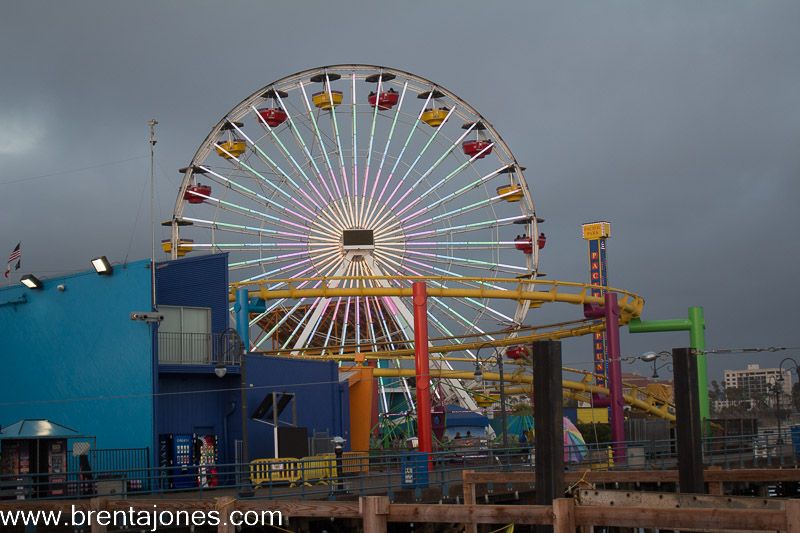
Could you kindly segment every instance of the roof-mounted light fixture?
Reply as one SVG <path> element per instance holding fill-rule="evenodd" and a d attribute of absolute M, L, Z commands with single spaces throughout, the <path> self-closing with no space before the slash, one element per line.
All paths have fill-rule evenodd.
<path fill-rule="evenodd" d="M 21 283 L 30 289 L 43 289 L 43 283 L 37 277 L 32 274 L 27 274 L 20 279 Z"/>
<path fill-rule="evenodd" d="M 92 260 L 91 263 L 98 275 L 111 275 L 113 272 L 113 267 L 108 260 L 106 256 L 101 256 Z"/>

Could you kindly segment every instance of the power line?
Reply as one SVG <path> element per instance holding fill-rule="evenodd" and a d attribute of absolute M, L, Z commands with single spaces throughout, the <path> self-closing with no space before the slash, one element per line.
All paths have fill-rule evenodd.
<path fill-rule="evenodd" d="M 111 166 L 145 158 L 148 156 L 138 156 L 120 160 L 119 160 L 73 169 L 54 172 L 40 175 L 21 178 L 0 182 L 0 186 L 36 180 L 55 176 L 62 175 Z"/>

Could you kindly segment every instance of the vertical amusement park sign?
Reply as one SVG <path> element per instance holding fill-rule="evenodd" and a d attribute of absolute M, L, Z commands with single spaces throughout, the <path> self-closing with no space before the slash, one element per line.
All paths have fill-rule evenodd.
<path fill-rule="evenodd" d="M 592 288 L 591 292 L 592 296 L 602 297 L 604 291 L 600 288 L 608 285 L 606 254 L 606 239 L 610 237 L 610 223 L 604 221 L 582 224 L 582 238 L 588 242 L 588 248 L 590 272 L 590 283 L 598 288 Z M 608 372 L 605 332 L 595 332 L 593 336 L 594 372 L 598 377 L 596 381 L 598 385 L 605 386 Z"/>

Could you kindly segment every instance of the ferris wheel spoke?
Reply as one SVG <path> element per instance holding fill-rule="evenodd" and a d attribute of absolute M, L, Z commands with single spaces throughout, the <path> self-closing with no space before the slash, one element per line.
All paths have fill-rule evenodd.
<path fill-rule="evenodd" d="M 476 188 L 500 174 L 507 167 L 505 166 L 491 172 L 476 180 L 468 184 L 456 191 L 436 200 L 429 205 L 399 220 L 403 223 L 415 217 L 449 201 L 464 193 Z M 403 209 L 396 213 L 397 218 L 419 203 L 430 194 L 439 190 L 444 185 L 452 179 L 457 176 L 475 160 L 481 154 L 476 154 L 475 156 L 458 167 L 435 184 L 422 191 L 413 201 L 406 205 Z M 489 149 L 493 144 L 489 146 L 483 150 Z"/>
<path fill-rule="evenodd" d="M 308 235 L 299 234 L 290 232 L 269 229 L 217 221 L 213 221 L 188 217 L 183 217 L 184 221 L 192 222 L 193 226 L 211 229 L 218 231 L 249 235 L 260 236 L 269 235 L 277 239 L 289 239 L 293 241 L 297 239 L 308 239 Z M 331 244 L 336 241 L 330 240 Z"/>
<path fill-rule="evenodd" d="M 495 263 L 487 261 L 452 256 L 440 254 L 433 254 L 411 250 L 406 250 L 406 253 L 431 259 L 439 259 L 448 261 L 467 267 L 488 270 L 511 272 L 527 272 L 528 270 L 524 267 L 519 267 L 515 265 L 510 265 L 502 263 Z"/>
<path fill-rule="evenodd" d="M 337 200 L 343 197 L 336 174 L 331 163 L 327 148 L 320 130 L 303 83 L 299 82 L 298 84 L 302 93 L 307 115 L 313 127 L 313 130 L 320 145 L 320 149 L 324 157 L 328 169 L 330 181 L 334 184 L 336 194 L 335 198 L 331 192 L 333 204 L 338 211 L 346 225 L 352 225 L 352 221 L 348 218 L 347 214 L 339 209 Z M 321 181 L 325 181 L 315 162 L 314 166 Z M 328 84 L 328 97 L 332 98 Z M 331 106 L 331 113 L 335 112 L 334 106 Z M 326 189 L 330 191 L 329 187 L 325 183 Z"/>
<path fill-rule="evenodd" d="M 426 99 L 415 120 L 395 161 L 387 176 L 386 180 L 378 196 L 375 200 L 374 207 L 370 205 L 367 211 L 367 225 L 373 220 L 374 209 L 381 204 L 384 195 L 409 145 L 414 134 L 418 129 L 420 121 L 425 110 L 431 99 L 432 91 Z M 370 196 L 370 201 L 375 197 L 374 193 L 379 181 L 377 177 L 373 188 L 373 192 Z M 392 128 L 393 133 L 400 111 L 399 106 L 395 117 Z M 381 164 L 382 167 L 388 148 L 389 143 L 387 142 Z M 404 94 L 406 88 L 404 86 Z"/>
<path fill-rule="evenodd" d="M 308 251 L 304 250 L 296 252 L 271 256 L 262 257 L 249 260 L 238 261 L 229 263 L 229 270 L 236 270 L 258 266 L 281 263 L 290 261 L 294 264 L 300 264 L 297 257 L 308 256 Z M 321 259 L 328 255 L 335 254 L 335 250 L 313 256 L 316 259 Z M 307 260 L 309 263 L 312 259 L 309 256 Z"/>
<path fill-rule="evenodd" d="M 263 343 L 264 340 L 271 337 L 285 322 L 291 318 L 294 313 L 307 298 L 300 298 L 297 302 L 276 324 L 265 336 L 261 341 Z M 297 285 L 298 288 L 302 288 L 309 284 L 309 281 L 305 281 Z M 313 286 L 313 288 L 317 288 L 321 285 L 322 281 L 317 281 Z M 259 348 L 261 344 L 256 344 L 255 348 Z M 332 272 L 332 268 L 326 272 L 328 273 Z"/>
<path fill-rule="evenodd" d="M 390 128 L 373 184 L 372 189 L 369 195 L 367 214 L 368 215 L 370 211 L 372 199 L 376 197 L 377 188 L 380 182 L 380 178 L 382 174 L 389 147 L 391 143 L 396 127 L 405 98 L 408 87 L 408 81 L 406 81 L 403 86 L 398 102 L 396 111 L 392 120 L 392 124 Z M 367 167 L 365 171 L 365 177 L 364 190 L 366 194 L 370 163 L 372 150 L 369 149 Z M 387 180 L 387 185 L 391 177 L 391 173 Z M 421 116 L 421 111 L 417 118 L 418 121 Z M 396 163 L 392 170 L 392 174 L 396 167 Z M 412 129 L 409 135 L 413 134 L 414 129 Z M 406 142 L 407 145 L 409 139 Z"/>
<path fill-rule="evenodd" d="M 252 201 L 268 208 L 273 208 L 277 211 L 285 213 L 288 216 L 292 216 L 310 224 L 314 221 L 301 214 L 289 209 L 281 204 L 256 192 L 241 184 L 228 178 L 208 167 L 204 166 L 199 166 L 211 180 L 225 187 L 235 191 L 242 196 L 247 198 Z M 281 221 L 282 219 L 260 212 L 251 210 L 233 203 L 198 193 L 194 193 L 195 195 L 211 201 L 231 206 L 254 213 L 270 220 Z M 300 228 L 307 229 L 308 225 L 300 224 L 290 221 L 284 221 L 290 225 Z"/>
<path fill-rule="evenodd" d="M 416 227 L 423 227 L 447 219 L 451 219 L 471 212 L 480 209 L 487 207 L 491 208 L 493 204 L 502 201 L 502 196 L 494 196 L 487 199 L 475 202 L 469 204 L 412 224 L 409 224 L 404 227 L 406 231 Z"/>
<path fill-rule="evenodd" d="M 358 178 L 359 174 L 358 165 L 357 121 L 358 122 L 357 104 L 358 98 L 356 88 L 356 76 L 354 72 L 351 75 L 351 83 L 352 95 L 351 110 L 352 122 L 351 126 L 352 130 L 352 154 L 351 158 L 352 164 L 353 200 L 355 204 L 355 212 L 354 216 L 355 224 L 358 228 L 361 222 L 359 214 L 359 199 L 360 197 L 358 185 Z M 374 133 L 374 116 L 373 118 L 373 135 Z M 363 206 L 363 200 L 361 204 Z"/>
<path fill-rule="evenodd" d="M 446 336 L 451 337 L 455 337 L 450 330 L 444 326 L 435 314 L 428 310 L 428 315 L 435 327 Z M 403 275 L 401 272 L 389 266 L 389 270 L 393 271 L 397 275 Z M 449 307 L 445 306 L 446 310 L 445 312 L 449 313 L 451 311 Z M 465 351 L 474 357 L 474 354 L 469 350 Z M 416 275 L 422 276 L 422 274 L 411 270 Z M 457 344 L 461 344 L 461 342 L 456 339 Z M 469 328 L 472 325 L 467 324 Z"/>
<path fill-rule="evenodd" d="M 254 141 L 235 123 L 232 123 L 237 132 L 242 136 L 252 149 L 266 165 L 273 168 L 275 173 L 280 174 L 296 193 L 303 195 L 318 211 L 322 207 L 276 162 Z M 292 199 L 300 205 L 305 206 L 281 187 L 281 184 L 274 184 L 270 182 L 270 186 L 274 188 L 277 192 L 288 198 Z M 264 119 L 257 111 L 254 106 L 251 106 L 258 120 L 261 121 L 266 128 L 271 129 Z M 313 210 L 306 208 L 306 209 L 313 214 Z"/>
<path fill-rule="evenodd" d="M 344 154 L 340 137 L 336 110 L 336 106 L 332 105 L 330 109 L 332 120 L 332 124 L 339 160 L 341 175 L 344 188 L 346 201 L 349 211 L 349 219 L 351 226 L 355 226 L 355 220 L 346 168 L 344 160 Z M 329 100 L 333 102 L 333 96 L 330 84 L 330 79 L 326 76 L 327 81 L 326 86 Z M 333 171 L 331 171 L 331 177 L 335 179 Z"/>
<path fill-rule="evenodd" d="M 446 158 L 460 145 L 463 140 L 474 128 L 474 124 L 466 129 L 464 133 L 453 142 L 445 151 L 401 196 L 389 209 L 393 211 L 429 176 L 433 173 Z M 439 187 L 457 175 L 465 168 L 469 166 L 480 154 L 478 154 L 471 159 L 461 164 L 457 168 L 436 184 L 428 188 L 395 214 L 399 216 L 422 200 L 426 195 Z"/>
<path fill-rule="evenodd" d="M 460 196 L 478 187 L 482 184 L 499 175 L 502 169 L 498 169 L 467 185 L 454 192 L 448 194 L 442 197 L 425 207 L 401 219 L 400 223 L 405 223 L 421 215 L 446 204 L 454 200 Z M 484 201 L 484 204 L 489 206 L 504 199 L 504 195 L 498 195 Z M 413 227 L 417 225 L 416 223 L 407 227 Z"/>
<path fill-rule="evenodd" d="M 288 119 L 293 136 L 295 140 L 302 150 L 309 164 L 314 170 L 320 182 L 328 194 L 329 201 L 335 204 L 336 198 L 328 185 L 327 181 L 324 177 L 302 136 L 298 128 L 292 115 L 284 104 L 280 95 L 276 95 L 277 98 Z M 291 159 L 301 173 L 305 174 L 300 166 L 292 156 Z M 299 86 L 303 92 L 306 102 L 308 107 L 307 97 L 301 81 Z M 313 112 L 309 109 L 308 114 L 312 121 L 316 122 L 313 117 Z M 315 128 L 317 135 L 320 135 L 318 128 Z M 323 148 L 323 152 L 327 158 L 327 153 Z M 326 146 L 322 142 L 321 146 Z M 289 155 L 288 151 L 285 152 Z M 325 203 L 329 202 L 324 200 Z M 311 180 L 307 180 L 311 183 Z"/>
<path fill-rule="evenodd" d="M 398 248 L 403 250 L 411 248 L 418 249 L 444 249 L 463 250 L 486 249 L 496 249 L 500 247 L 510 248 L 515 246 L 516 242 L 512 241 L 414 241 L 410 242 L 390 241 L 381 242 L 383 245 L 389 248 Z"/>
<path fill-rule="evenodd" d="M 404 238 L 408 241 L 414 241 L 423 238 L 444 235 L 449 235 L 479 230 L 491 227 L 499 228 L 503 226 L 515 224 L 518 221 L 523 221 L 529 218 L 526 214 L 517 216 L 495 219 L 491 219 L 478 222 L 465 224 L 406 234 Z"/>
<path fill-rule="evenodd" d="M 398 191 L 407 178 L 414 169 L 419 161 L 425 154 L 436 138 L 457 107 L 454 105 L 448 112 L 442 123 L 438 126 L 434 132 L 424 145 L 420 152 L 406 171 L 404 175 L 399 179 L 393 190 L 388 197 L 375 216 L 368 220 L 368 224 L 379 218 L 385 209 L 387 208 Z M 415 123 L 415 130 L 417 126 Z"/>
<path fill-rule="evenodd" d="M 471 307 L 487 311 L 501 319 L 512 323 L 513 319 L 477 300 L 473 298 L 465 297 L 464 301 L 469 302 Z M 436 275 L 441 275 L 441 274 L 458 277 L 464 277 L 449 270 L 439 268 L 406 258 L 405 260 L 427 271 L 432 272 Z M 422 276 L 426 275 L 422 272 L 416 271 L 407 266 L 404 267 L 401 263 L 392 260 L 390 261 L 398 267 L 392 270 L 400 275 L 407 275 L 409 271 L 411 275 Z M 464 284 L 468 286 L 479 287 L 480 286 L 502 290 L 506 290 L 505 288 L 486 282 L 473 282 L 465 281 Z M 429 280 L 428 282 L 435 286 L 445 288 L 445 285 L 435 280 Z"/>
<path fill-rule="evenodd" d="M 323 344 L 323 348 L 321 351 L 321 355 L 325 355 L 325 352 L 330 343 L 331 334 L 336 321 L 340 306 L 342 297 L 338 297 L 336 303 Z"/>
<path fill-rule="evenodd" d="M 322 204 L 327 204 L 329 200 L 324 197 L 311 178 L 306 174 L 304 170 L 277 134 L 274 128 L 270 127 L 260 115 L 255 107 L 250 106 L 254 113 L 258 116 L 263 127 L 267 129 L 273 141 L 279 148 L 284 157 L 292 164 L 295 169 L 316 194 Z M 296 131 L 293 121 L 289 112 L 278 95 L 279 105 L 290 121 L 291 129 L 295 138 L 299 135 Z M 307 157 L 311 158 L 303 144 Z M 313 204 L 318 206 L 316 201 L 310 200 Z"/>
<path fill-rule="evenodd" d="M 390 261 L 401 271 L 410 267 L 403 265 L 406 263 L 416 266 L 438 275 L 443 275 L 453 277 L 464 278 L 466 277 L 449 269 L 441 268 L 434 265 L 415 260 L 409 257 L 404 257 L 400 255 L 385 251 L 382 251 L 378 258 L 381 261 Z M 475 280 L 465 279 L 462 283 L 466 286 L 477 288 L 489 288 L 499 290 L 508 290 L 507 288 L 497 285 L 485 280 Z M 440 262 L 444 264 L 450 265 L 450 262 Z M 418 275 L 423 276 L 423 274 L 414 273 L 413 275 Z M 432 260 L 433 263 L 438 263 Z"/>

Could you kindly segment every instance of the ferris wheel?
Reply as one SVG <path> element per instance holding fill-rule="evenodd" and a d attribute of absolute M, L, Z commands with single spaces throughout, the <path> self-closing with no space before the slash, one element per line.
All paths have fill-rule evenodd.
<path fill-rule="evenodd" d="M 506 288 L 492 279 L 536 278 L 543 235 L 539 234 L 534 204 L 521 167 L 495 128 L 473 107 L 439 84 L 398 69 L 365 65 L 338 65 L 302 71 L 269 84 L 242 100 L 214 126 L 185 170 L 173 213 L 171 238 L 162 243 L 165 252 L 176 258 L 189 253 L 228 252 L 231 281 L 264 281 L 273 289 L 300 280 L 296 287 L 349 287 L 358 282 L 376 288 L 409 285 L 407 277 L 424 276 L 432 287 L 445 287 L 454 278 L 463 278 L 465 286 Z M 251 349 L 293 355 L 315 347 L 321 355 L 346 354 L 387 346 L 394 350 L 414 339 L 410 297 L 350 296 L 270 300 L 251 320 Z M 527 303 L 482 298 L 429 298 L 430 333 L 457 344 L 460 336 L 492 340 L 491 331 L 521 325 L 529 309 Z M 407 382 L 382 382 L 383 410 L 391 410 L 387 390 L 412 399 Z M 456 384 L 444 394 L 455 395 L 462 404 L 473 405 Z"/>

